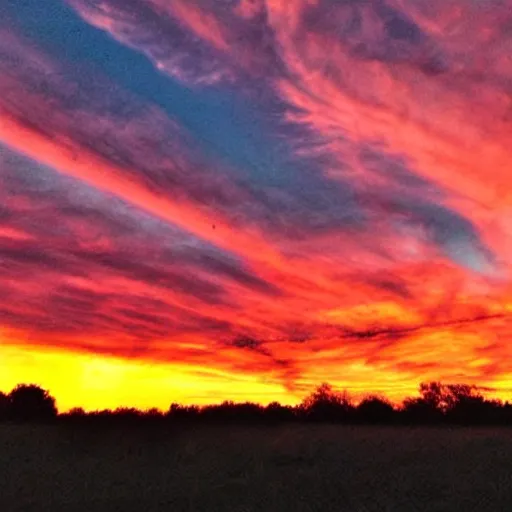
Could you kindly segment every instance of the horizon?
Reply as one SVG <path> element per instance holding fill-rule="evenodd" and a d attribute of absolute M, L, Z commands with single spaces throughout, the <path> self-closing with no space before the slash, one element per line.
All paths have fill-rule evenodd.
<path fill-rule="evenodd" d="M 430 402 L 429 407 L 439 411 L 445 412 L 450 409 L 448 395 L 455 399 L 451 406 L 458 403 L 463 409 L 469 407 L 477 419 L 479 412 L 489 414 L 489 410 L 481 411 L 479 407 L 480 402 L 465 402 L 464 397 L 470 396 L 502 408 L 512 407 L 512 403 L 507 400 L 502 400 L 495 395 L 496 390 L 480 386 L 461 383 L 423 382 L 419 383 L 415 393 L 405 396 L 399 400 L 393 400 L 381 393 L 369 392 L 350 393 L 348 389 L 339 389 L 326 382 L 318 384 L 306 394 L 292 403 L 283 403 L 275 400 L 265 403 L 248 400 L 221 400 L 198 403 L 184 403 L 166 400 L 164 406 L 147 406 L 140 407 L 132 403 L 118 404 L 112 407 L 99 407 L 91 408 L 79 403 L 64 409 L 50 389 L 45 389 L 37 384 L 29 382 L 15 384 L 12 389 L 6 390 L 0 389 L 0 420 L 2 420 L 2 399 L 8 398 L 17 391 L 36 391 L 37 399 L 32 395 L 32 400 L 25 401 L 24 404 L 28 411 L 45 395 L 44 401 L 50 400 L 55 408 L 57 415 L 81 412 L 88 414 L 107 412 L 113 413 L 125 411 L 135 411 L 145 414 L 155 410 L 164 414 L 170 411 L 176 405 L 180 408 L 191 407 L 201 411 L 213 408 L 226 406 L 250 405 L 255 406 L 261 410 L 276 404 L 281 407 L 297 411 L 314 408 L 314 402 L 321 401 L 327 397 L 334 399 L 339 399 L 350 407 L 357 409 L 365 402 L 376 400 L 381 403 L 389 405 L 396 412 L 405 412 L 408 402 L 430 400 L 427 395 L 433 391 L 439 396 L 440 403 Z M 452 390 L 460 386 L 462 391 Z M 37 412 L 37 406 L 33 412 Z"/>
<path fill-rule="evenodd" d="M 0 11 L 0 391 L 25 380 L 50 390 L 62 405 L 84 396 L 84 409 L 121 407 L 131 400 L 140 408 L 160 407 L 163 393 L 167 401 L 192 404 L 220 400 L 297 403 L 323 381 L 353 393 L 378 393 L 394 401 L 415 394 L 419 382 L 458 382 L 490 388 L 502 401 L 512 399 L 512 59 L 512 9 L 509 1 L 381 0 L 227 0 L 101 0 L 3 0 Z"/>

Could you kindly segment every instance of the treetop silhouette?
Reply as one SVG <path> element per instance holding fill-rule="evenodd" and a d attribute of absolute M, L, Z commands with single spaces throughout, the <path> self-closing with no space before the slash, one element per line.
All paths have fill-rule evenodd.
<path fill-rule="evenodd" d="M 19 422 L 31 422 L 55 420 L 79 423 L 108 424 L 131 424 L 199 422 L 204 423 L 234 423 L 255 424 L 264 423 L 275 424 L 287 422 L 324 422 L 354 424 L 475 424 L 512 425 L 512 406 L 495 399 L 486 399 L 477 387 L 464 384 L 445 384 L 438 382 L 420 383 L 418 397 L 410 397 L 403 400 L 402 404 L 395 406 L 383 396 L 369 395 L 356 404 L 346 391 L 337 391 L 327 383 L 321 384 L 297 406 L 284 406 L 275 401 L 265 406 L 249 402 L 241 403 L 225 401 L 217 405 L 196 406 L 171 403 L 167 411 L 163 412 L 153 408 L 145 411 L 126 407 L 109 410 L 87 412 L 80 408 L 75 408 L 65 413 L 58 414 L 55 400 L 49 392 L 33 384 L 20 384 L 7 394 L 0 392 L 0 419 Z"/>
<path fill-rule="evenodd" d="M 51 396 L 49 392 L 33 384 L 19 384 L 6 397 L 4 407 L 4 414 L 10 419 L 21 421 L 38 421 L 51 420 L 57 416 L 56 400 Z"/>

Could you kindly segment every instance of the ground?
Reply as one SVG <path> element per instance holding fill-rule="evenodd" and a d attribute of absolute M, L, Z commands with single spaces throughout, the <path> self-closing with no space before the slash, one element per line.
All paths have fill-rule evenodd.
<path fill-rule="evenodd" d="M 0 511 L 5 512 L 59 512 L 130 511 L 287 512 L 392 512 L 465 512 L 512 511 L 512 429 L 384 428 L 298 425 L 273 427 L 210 427 L 173 429 L 141 428 L 99 430 L 66 426 L 28 426 L 0 425 Z"/>

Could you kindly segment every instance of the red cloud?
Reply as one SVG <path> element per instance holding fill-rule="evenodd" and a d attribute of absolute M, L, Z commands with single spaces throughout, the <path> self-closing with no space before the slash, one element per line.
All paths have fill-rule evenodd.
<path fill-rule="evenodd" d="M 0 212 L 1 278 L 8 297 L 0 302 L 0 324 L 16 333 L 9 344 L 58 346 L 64 352 L 84 351 L 143 361 L 169 362 L 234 378 L 249 375 L 260 383 L 265 379 L 296 394 L 325 379 L 352 389 L 407 393 L 421 380 L 444 379 L 501 387 L 510 372 L 506 335 L 510 329 L 512 234 L 512 151 L 510 147 L 510 38 L 505 29 L 511 10 L 485 9 L 485 3 L 402 1 L 376 2 L 289 1 L 241 2 L 232 8 L 212 2 L 106 2 L 94 9 L 82 1 L 69 1 L 86 21 L 109 32 L 115 39 L 148 56 L 161 71 L 195 85 L 194 93 L 229 82 L 229 91 L 249 101 L 257 90 L 274 105 L 283 140 L 306 183 L 323 188 L 317 197 L 291 187 L 284 177 L 276 187 L 256 178 L 241 179 L 232 165 L 202 153 L 195 137 L 160 109 L 100 75 L 87 91 L 74 76 L 88 65 L 59 62 L 7 30 L 0 32 L 0 50 L 13 59 L 0 59 L 0 188 L 3 200 Z M 47 178 L 42 191 L 28 193 L 43 165 Z M 29 157 L 13 165 L 11 155 Z M 131 106 L 123 115 L 115 105 Z M 13 185 L 15 175 L 27 181 Z"/>

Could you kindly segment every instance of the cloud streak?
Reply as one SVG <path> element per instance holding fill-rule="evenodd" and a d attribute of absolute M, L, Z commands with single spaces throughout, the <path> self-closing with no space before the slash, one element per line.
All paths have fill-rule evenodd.
<path fill-rule="evenodd" d="M 8 0 L 0 26 L 0 278 L 6 293 L 0 303 L 0 325 L 9 331 L 9 346 L 52 347 L 69 356 L 82 352 L 138 361 L 158 361 L 236 375 L 251 374 L 255 383 L 270 379 L 293 397 L 321 379 L 355 388 L 385 386 L 394 393 L 423 379 L 444 377 L 497 387 L 508 378 L 506 338 L 512 301 L 510 263 L 512 256 L 511 131 L 512 39 L 507 28 L 512 19 L 510 2 L 495 0 L 485 2 L 384 0 L 197 1 L 119 0 L 50 0 L 48 12 L 32 1 L 20 5 Z"/>

